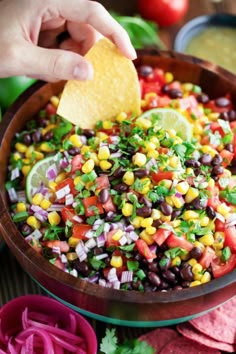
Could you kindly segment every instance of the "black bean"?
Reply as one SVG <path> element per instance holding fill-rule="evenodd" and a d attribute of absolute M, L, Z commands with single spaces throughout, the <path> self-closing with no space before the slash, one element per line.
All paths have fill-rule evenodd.
<path fill-rule="evenodd" d="M 88 138 L 94 137 L 95 135 L 95 131 L 92 129 L 83 129 L 82 131 L 83 135 L 84 135 Z"/>
<path fill-rule="evenodd" d="M 180 285 L 175 285 L 177 286 L 174 286 L 173 290 L 178 290 L 176 291 L 181 290 L 184 288 Z"/>
<path fill-rule="evenodd" d="M 184 281 L 181 283 L 182 287 L 183 288 L 189 288 L 190 286 L 190 281 Z"/>
<path fill-rule="evenodd" d="M 235 110 L 231 110 L 228 112 L 229 120 L 230 121 L 235 121 L 236 119 L 236 111 Z"/>
<path fill-rule="evenodd" d="M 186 266 L 185 265 L 182 269 L 181 267 L 180 274 L 181 278 L 186 281 L 192 281 L 194 276 L 193 275 L 192 270 L 190 265 Z"/>
<path fill-rule="evenodd" d="M 172 214 L 173 210 L 172 206 L 165 202 L 162 202 L 160 205 L 160 207 L 161 211 L 164 215 L 169 216 Z"/>
<path fill-rule="evenodd" d="M 162 93 L 164 94 L 168 94 L 168 93 L 170 89 L 168 84 L 166 84 L 162 86 Z"/>
<path fill-rule="evenodd" d="M 206 212 L 208 217 L 213 220 L 216 216 L 216 213 L 214 209 L 212 208 L 214 207 L 208 206 L 206 208 Z"/>
<path fill-rule="evenodd" d="M 221 112 L 219 118 L 226 121 L 229 121 L 229 116 L 228 112 Z"/>
<path fill-rule="evenodd" d="M 169 283 L 162 279 L 161 278 L 161 283 L 159 287 L 161 291 L 162 290 L 169 289 L 170 286 Z"/>
<path fill-rule="evenodd" d="M 22 137 L 23 143 L 28 146 L 31 145 L 32 141 L 31 137 L 29 133 L 25 133 Z"/>
<path fill-rule="evenodd" d="M 197 101 L 200 103 L 201 103 L 205 104 L 208 103 L 210 99 L 209 100 L 209 96 L 203 93 L 201 95 L 200 93 L 197 97 Z"/>
<path fill-rule="evenodd" d="M 141 261 L 143 260 L 143 256 L 138 252 L 134 255 L 134 259 L 140 262 Z"/>
<path fill-rule="evenodd" d="M 174 273 L 169 270 L 167 270 L 162 273 L 162 277 L 168 282 L 172 283 L 176 281 L 176 277 Z"/>
<path fill-rule="evenodd" d="M 27 224 L 23 224 L 21 227 L 21 231 L 24 236 L 27 236 L 33 232 L 32 228 Z"/>
<path fill-rule="evenodd" d="M 44 118 L 39 116 L 36 120 L 39 127 L 46 127 L 48 124 L 48 120 Z"/>
<path fill-rule="evenodd" d="M 107 202 L 109 198 L 109 192 L 107 188 L 103 188 L 100 192 L 98 196 L 98 198 L 99 202 L 103 204 Z"/>
<path fill-rule="evenodd" d="M 169 97 L 173 99 L 180 98 L 184 97 L 183 96 L 183 93 L 178 89 L 176 89 L 172 88 L 174 89 L 169 89 L 168 92 Z"/>
<path fill-rule="evenodd" d="M 48 131 L 47 133 L 42 136 L 42 139 L 45 141 L 50 141 L 53 137 L 53 132 L 52 131 Z"/>
<path fill-rule="evenodd" d="M 102 248 L 98 247 L 94 247 L 96 248 L 93 248 L 93 253 L 95 256 L 98 255 L 102 254 L 103 252 Z"/>
<path fill-rule="evenodd" d="M 139 178 L 141 178 L 147 176 L 149 174 L 147 170 L 145 169 L 139 169 L 135 171 L 134 170 L 134 175 Z"/>
<path fill-rule="evenodd" d="M 200 162 L 194 159 L 189 159 L 185 161 L 185 166 L 188 167 L 196 167 L 196 168 L 200 167 L 201 163 L 200 165 Z"/>
<path fill-rule="evenodd" d="M 212 164 L 213 166 L 216 165 L 220 165 L 223 161 L 223 157 L 222 159 L 221 155 L 217 154 L 217 156 L 216 154 L 212 160 Z"/>
<path fill-rule="evenodd" d="M 145 217 L 149 217 L 151 215 L 152 211 L 152 209 L 151 208 L 147 206 L 142 206 L 144 207 L 139 208 L 136 210 L 136 214 L 139 216 Z"/>
<path fill-rule="evenodd" d="M 115 190 L 121 193 L 124 192 L 128 191 L 129 187 L 129 186 L 124 183 L 121 183 L 116 185 L 112 188 Z"/>
<path fill-rule="evenodd" d="M 216 106 L 221 107 L 226 107 L 230 105 L 230 100 L 225 97 L 220 97 L 216 99 L 215 102 Z"/>
<path fill-rule="evenodd" d="M 90 272 L 90 270 L 87 262 L 83 261 L 83 262 L 78 261 L 80 260 L 75 260 L 73 263 L 74 268 L 81 274 L 85 276 L 88 276 Z"/>
<path fill-rule="evenodd" d="M 121 166 L 120 166 L 114 171 L 113 175 L 115 178 L 119 178 L 123 176 L 125 172 L 123 167 Z"/>
<path fill-rule="evenodd" d="M 194 247 L 190 252 L 190 256 L 191 258 L 195 258 L 197 261 L 202 255 L 202 250 L 198 247 Z"/>
<path fill-rule="evenodd" d="M 151 272 L 158 273 L 159 271 L 158 263 L 154 261 L 155 262 L 151 262 L 148 266 L 148 267 Z"/>
<path fill-rule="evenodd" d="M 80 148 L 76 147 L 71 147 L 68 151 L 68 153 L 72 156 L 74 156 L 80 153 Z"/>
<path fill-rule="evenodd" d="M 143 196 L 142 195 L 139 199 L 139 203 L 142 204 L 143 204 L 148 207 L 152 207 L 152 202 L 145 197 Z"/>
<path fill-rule="evenodd" d="M 32 139 L 34 143 L 36 143 L 40 142 L 41 138 L 41 132 L 38 130 L 36 130 L 32 135 Z"/>
<path fill-rule="evenodd" d="M 151 73 L 152 75 L 153 69 L 151 66 L 147 65 L 142 65 L 137 68 L 138 74 L 142 77 L 146 77 L 150 75 Z"/>
<path fill-rule="evenodd" d="M 233 153 L 234 151 L 234 147 L 232 143 L 227 144 L 225 145 L 225 149 Z"/>
<path fill-rule="evenodd" d="M 215 175 L 219 175 L 223 173 L 224 171 L 224 170 L 223 166 L 217 165 L 215 165 L 212 170 L 212 174 Z"/>
<path fill-rule="evenodd" d="M 219 176 L 212 174 L 211 176 L 214 181 L 217 182 L 219 180 Z"/>
<path fill-rule="evenodd" d="M 133 291 L 134 290 L 138 290 L 142 284 L 141 280 L 137 280 L 137 281 L 131 283 Z"/>
<path fill-rule="evenodd" d="M 206 153 L 202 155 L 199 160 L 201 164 L 206 165 L 204 166 L 210 165 L 212 160 L 212 156 L 210 154 Z"/>
<path fill-rule="evenodd" d="M 191 204 L 194 208 L 194 209 L 199 210 L 201 210 L 205 208 L 206 206 L 207 201 L 204 200 L 206 199 L 201 199 L 198 197 L 194 199 Z"/>
<path fill-rule="evenodd" d="M 177 266 L 173 266 L 172 268 L 171 266 L 171 270 L 175 275 L 179 275 L 180 273 L 180 268 Z"/>
<path fill-rule="evenodd" d="M 152 272 L 148 272 L 148 278 L 151 283 L 152 284 L 158 287 L 161 285 L 161 280 L 160 278 L 156 273 Z"/>
<path fill-rule="evenodd" d="M 171 265 L 171 259 L 168 257 L 164 256 L 160 259 L 159 264 L 159 266 L 162 271 L 166 271 Z"/>
<path fill-rule="evenodd" d="M 174 219 L 179 217 L 181 215 L 182 211 L 183 210 L 174 210 L 171 215 L 171 219 L 174 220 Z"/>
<path fill-rule="evenodd" d="M 152 224 L 153 227 L 158 228 L 162 223 L 163 222 L 159 219 L 155 220 L 154 220 Z"/>

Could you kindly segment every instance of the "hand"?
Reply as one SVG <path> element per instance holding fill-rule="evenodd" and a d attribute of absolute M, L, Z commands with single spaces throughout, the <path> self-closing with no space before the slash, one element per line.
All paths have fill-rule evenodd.
<path fill-rule="evenodd" d="M 92 46 L 100 35 L 105 36 L 112 40 L 119 48 L 124 55 L 130 59 L 135 59 L 136 55 L 135 51 L 126 32 L 109 14 L 102 5 L 94 1 L 82 0 L 4 0 L 0 2 L 0 41 L 1 45 L 0 54 L 0 77 L 23 75 L 49 81 L 67 80 L 71 79 L 88 80 L 92 78 L 93 73 L 93 69 L 91 65 L 83 56 Z M 70 37 L 58 47 L 56 39 L 57 35 L 65 30 L 69 31 Z"/>

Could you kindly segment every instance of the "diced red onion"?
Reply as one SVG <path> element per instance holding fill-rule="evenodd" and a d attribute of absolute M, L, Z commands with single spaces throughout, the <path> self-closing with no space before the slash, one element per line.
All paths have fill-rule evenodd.
<path fill-rule="evenodd" d="M 72 269 L 69 273 L 71 273 L 69 274 L 75 277 L 78 277 L 78 273 L 76 269 Z"/>
<path fill-rule="evenodd" d="M 226 219 L 226 228 L 232 227 L 232 226 L 236 225 L 236 214 L 230 214 Z"/>
<path fill-rule="evenodd" d="M 99 279 L 99 285 L 105 287 L 106 287 L 106 280 L 104 279 Z"/>
<path fill-rule="evenodd" d="M 60 166 L 63 170 L 64 169 L 69 165 L 69 163 L 66 157 L 65 157 L 61 160 L 60 161 Z"/>
<path fill-rule="evenodd" d="M 55 180 L 55 178 L 56 178 L 58 174 L 58 170 L 56 165 L 55 163 L 53 164 L 48 168 L 46 172 L 46 176 L 49 181 Z"/>
<path fill-rule="evenodd" d="M 120 140 L 120 137 L 118 136 L 110 136 L 110 139 L 113 144 L 117 144 Z"/>
<path fill-rule="evenodd" d="M 76 215 L 72 217 L 73 220 L 79 223 L 82 223 L 83 221 L 83 219 L 77 215 Z"/>
<path fill-rule="evenodd" d="M 128 236 L 131 240 L 136 241 L 139 237 L 135 231 L 131 231 L 128 235 Z"/>
<path fill-rule="evenodd" d="M 95 221 L 92 228 L 93 228 L 94 231 L 96 231 L 100 226 L 101 225 L 105 222 L 101 219 L 99 219 Z"/>
<path fill-rule="evenodd" d="M 123 283 L 132 282 L 133 280 L 133 271 L 123 271 L 121 274 L 121 278 L 120 282 Z"/>
<path fill-rule="evenodd" d="M 59 199 L 63 198 L 68 194 L 69 194 L 71 190 L 70 191 L 70 187 L 68 183 L 67 185 L 66 185 L 62 188 L 57 191 L 56 190 L 56 195 L 57 199 Z"/>
<path fill-rule="evenodd" d="M 103 247 L 105 245 L 106 239 L 105 235 L 103 232 L 101 235 L 96 238 L 97 246 L 99 247 Z"/>
<path fill-rule="evenodd" d="M 153 158 L 152 158 L 146 163 L 145 168 L 148 170 L 146 171 L 150 171 L 151 168 L 158 165 L 157 164 L 157 163 L 155 159 Z"/>
<path fill-rule="evenodd" d="M 177 198 L 182 198 L 182 194 L 178 192 L 176 192 L 175 195 Z"/>
<path fill-rule="evenodd" d="M 47 220 L 48 216 L 48 212 L 44 210 L 41 208 L 40 208 L 41 210 L 36 211 L 34 214 L 34 215 L 39 221 L 44 222 Z"/>
<path fill-rule="evenodd" d="M 115 152 L 110 155 L 110 158 L 120 158 L 122 156 L 122 152 L 120 150 L 116 152 Z"/>
<path fill-rule="evenodd" d="M 90 230 L 86 232 L 85 237 L 89 239 L 94 237 L 94 231 Z"/>
<path fill-rule="evenodd" d="M 112 287 L 115 289 L 119 290 L 120 288 L 120 283 L 121 285 L 120 281 L 117 280 L 117 281 L 112 282 Z"/>
<path fill-rule="evenodd" d="M 31 205 L 29 209 L 31 209 L 29 210 L 35 212 L 33 213 L 40 211 L 42 208 L 40 206 L 36 205 Z"/>
<path fill-rule="evenodd" d="M 65 196 L 65 205 L 72 205 L 74 201 L 73 193 L 72 195 L 71 193 Z"/>
<path fill-rule="evenodd" d="M 47 210 L 48 212 L 55 211 L 59 211 L 60 212 L 64 207 L 64 205 L 60 204 L 52 204 Z"/>
<path fill-rule="evenodd" d="M 8 192 L 8 195 L 11 202 L 14 203 L 18 202 L 18 199 L 16 191 L 13 187 L 11 188 L 9 188 L 7 192 Z"/>
<path fill-rule="evenodd" d="M 20 177 L 20 171 L 18 167 L 15 168 L 11 171 L 11 175 L 10 180 L 12 181 Z"/>
<path fill-rule="evenodd" d="M 99 147 L 108 146 L 108 143 L 103 141 L 101 143 L 100 141 Z"/>
<path fill-rule="evenodd" d="M 89 240 L 85 242 L 85 247 L 88 247 L 86 248 L 91 249 L 95 247 L 96 246 L 96 242 L 94 238 L 90 238 Z"/>
<path fill-rule="evenodd" d="M 119 243 L 122 247 L 123 246 L 128 243 L 126 242 L 128 241 L 126 236 L 124 235 L 119 239 Z"/>
<path fill-rule="evenodd" d="M 21 190 L 20 191 L 16 191 L 17 196 L 18 200 L 18 201 L 25 202 L 26 202 L 26 196 L 25 191 Z"/>
<path fill-rule="evenodd" d="M 105 223 L 104 226 L 103 232 L 104 231 L 105 232 L 109 232 L 110 230 L 110 224 L 109 223 Z"/>
<path fill-rule="evenodd" d="M 221 214 L 216 212 L 216 219 L 217 219 L 224 223 L 225 221 L 225 217 Z"/>
<path fill-rule="evenodd" d="M 37 240 L 39 240 L 42 236 L 42 234 L 40 230 L 36 229 L 33 231 L 33 232 L 26 237 L 25 238 L 26 241 L 31 241 L 32 239 L 33 238 Z"/>
<path fill-rule="evenodd" d="M 99 277 L 99 276 L 100 275 L 96 274 L 90 277 L 86 278 L 89 282 L 94 283 L 96 283 L 98 281 Z"/>
<path fill-rule="evenodd" d="M 63 264 L 67 264 L 68 262 L 68 260 L 66 256 L 64 255 L 66 254 L 61 254 L 60 259 L 61 257 L 61 261 Z"/>
<path fill-rule="evenodd" d="M 53 246 L 52 248 L 52 252 L 56 254 L 60 255 L 61 253 L 60 247 L 56 246 Z"/>
<path fill-rule="evenodd" d="M 80 241 L 77 245 L 75 249 L 75 251 L 78 257 L 81 262 L 85 260 L 86 258 L 87 260 L 87 255 L 83 241 Z"/>
<path fill-rule="evenodd" d="M 98 260 L 101 260 L 107 258 L 108 256 L 108 254 L 107 253 L 103 253 L 98 255 L 97 255 L 94 257 Z"/>
<path fill-rule="evenodd" d="M 129 224 L 126 228 L 125 226 L 125 230 L 126 232 L 130 232 L 134 230 L 134 226 L 130 224 L 130 226 Z"/>
<path fill-rule="evenodd" d="M 80 138 L 81 141 L 83 145 L 86 145 L 87 143 L 87 137 L 85 135 L 81 135 Z"/>
<path fill-rule="evenodd" d="M 155 244 L 153 244 L 149 246 L 150 251 L 155 254 L 157 250 L 157 245 Z"/>
<path fill-rule="evenodd" d="M 116 272 L 116 268 L 113 267 L 113 269 L 112 267 L 108 273 L 107 278 L 109 282 L 117 281 L 118 279 Z"/>

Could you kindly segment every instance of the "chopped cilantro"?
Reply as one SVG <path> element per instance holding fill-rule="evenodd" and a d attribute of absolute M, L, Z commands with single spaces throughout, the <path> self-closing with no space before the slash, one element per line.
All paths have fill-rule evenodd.
<path fill-rule="evenodd" d="M 127 263 L 127 267 L 129 271 L 135 271 L 139 269 L 139 262 L 137 261 L 132 260 L 134 261 L 132 261 L 128 260 Z"/>
<path fill-rule="evenodd" d="M 229 247 L 228 246 L 226 247 L 222 250 L 222 255 L 221 257 L 223 262 L 226 263 L 229 259 L 231 256 L 231 251 Z"/>
<path fill-rule="evenodd" d="M 106 224 L 103 223 L 100 225 L 99 226 L 95 233 L 95 237 L 98 237 L 103 233 L 104 229 L 104 225 Z"/>
<path fill-rule="evenodd" d="M 166 256 L 171 258 L 172 259 L 173 259 L 178 256 L 185 255 L 187 254 L 187 251 L 180 247 L 176 247 L 171 249 L 170 249 L 164 252 L 164 253 Z"/>
<path fill-rule="evenodd" d="M 90 265 L 91 265 L 93 269 L 98 270 L 105 268 L 106 266 L 105 262 L 101 260 L 97 260 L 95 256 L 94 256 L 89 259 Z"/>

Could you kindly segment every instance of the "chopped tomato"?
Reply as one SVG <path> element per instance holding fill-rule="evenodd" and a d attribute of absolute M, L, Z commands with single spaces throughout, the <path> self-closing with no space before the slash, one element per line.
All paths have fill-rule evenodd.
<path fill-rule="evenodd" d="M 215 230 L 218 232 L 224 232 L 225 230 L 225 223 L 221 221 L 218 219 L 216 219 L 215 222 Z"/>
<path fill-rule="evenodd" d="M 72 237 L 80 239 L 87 240 L 87 237 L 85 236 L 88 231 L 92 230 L 92 226 L 87 224 L 77 224 L 73 226 L 72 233 Z"/>
<path fill-rule="evenodd" d="M 171 234 L 167 239 L 166 242 L 169 248 L 174 248 L 179 247 L 189 252 L 190 251 L 193 249 L 194 245 L 185 238 L 187 237 L 182 236 L 178 236 L 172 233 Z"/>
<path fill-rule="evenodd" d="M 225 135 L 223 130 L 220 124 L 216 121 L 217 122 L 212 122 L 210 126 L 210 129 L 214 134 L 217 130 L 218 131 L 222 138 L 224 135 Z"/>
<path fill-rule="evenodd" d="M 160 172 L 152 173 L 151 172 L 151 177 L 154 182 L 156 183 L 160 182 L 160 181 L 165 179 L 172 180 L 174 175 L 175 174 L 171 171 L 158 171 Z"/>
<path fill-rule="evenodd" d="M 170 96 L 165 95 L 163 96 L 159 96 L 158 99 L 158 107 L 165 107 L 169 106 L 169 105 L 171 101 L 172 100 L 168 97 Z"/>
<path fill-rule="evenodd" d="M 102 204 L 98 201 L 98 197 L 96 196 L 92 196 L 87 198 L 86 198 L 82 201 L 85 208 L 85 213 L 86 217 L 88 217 L 93 216 L 97 214 L 103 214 L 104 212 Z"/>
<path fill-rule="evenodd" d="M 75 155 L 72 159 L 71 163 L 72 167 L 71 172 L 72 174 L 76 172 L 76 171 L 81 169 L 82 165 L 83 156 L 80 154 Z"/>
<path fill-rule="evenodd" d="M 235 226 L 231 226 L 233 227 L 225 228 L 225 239 L 224 246 L 228 246 L 230 249 L 232 253 L 236 253 L 236 230 Z"/>
<path fill-rule="evenodd" d="M 157 94 L 160 94 L 161 92 L 161 85 L 157 82 L 144 82 L 143 84 L 143 88 L 142 93 L 143 91 L 143 96 L 144 98 L 145 94 L 153 92 Z"/>
<path fill-rule="evenodd" d="M 206 246 L 204 250 L 202 255 L 198 261 L 202 266 L 204 269 L 208 268 L 211 264 L 213 260 L 216 256 L 215 252 L 211 247 L 207 246 Z"/>
<path fill-rule="evenodd" d="M 229 151 L 225 149 L 221 151 L 220 154 L 223 159 L 222 165 L 225 167 L 229 166 L 232 160 L 233 160 L 234 154 L 234 153 Z"/>
<path fill-rule="evenodd" d="M 60 251 L 64 253 L 67 253 L 69 251 L 70 247 L 68 243 L 66 242 L 68 241 L 53 240 L 49 240 L 51 241 L 46 241 L 45 245 L 50 248 L 57 247 L 59 247 Z"/>
<path fill-rule="evenodd" d="M 110 187 L 110 184 L 109 179 L 107 175 L 103 175 L 96 178 L 96 189 L 102 189 Z"/>
<path fill-rule="evenodd" d="M 116 212 L 116 207 L 113 201 L 111 196 L 110 195 L 108 199 L 104 204 L 103 202 L 102 206 L 106 212 Z"/>
<path fill-rule="evenodd" d="M 54 263 L 55 266 L 60 269 L 64 271 L 65 270 L 65 266 L 61 260 L 60 258 L 57 258 Z"/>
<path fill-rule="evenodd" d="M 160 246 L 165 242 L 170 235 L 171 233 L 171 231 L 167 229 L 161 228 L 159 228 L 152 237 L 155 242 Z"/>
<path fill-rule="evenodd" d="M 211 263 L 212 270 L 214 278 L 218 278 L 230 272 L 236 268 L 236 254 L 232 254 L 228 260 L 228 261 L 224 263 L 222 262 L 218 259 L 213 260 Z"/>
<path fill-rule="evenodd" d="M 64 222 L 69 221 L 73 223 L 77 223 L 78 222 L 73 219 L 76 215 L 77 215 L 74 209 L 71 207 L 65 206 L 67 207 L 64 207 L 61 211 L 61 215 Z"/>
<path fill-rule="evenodd" d="M 106 235 L 106 247 L 119 246 L 119 244 L 118 240 L 114 240 L 113 237 L 116 233 L 117 233 L 118 229 L 116 229 L 109 231 Z"/>
<path fill-rule="evenodd" d="M 152 260 L 157 257 L 156 254 L 153 253 L 150 249 L 148 245 L 144 240 L 140 239 L 138 239 L 135 243 L 137 248 L 140 253 L 141 254 L 148 260 Z"/>
<path fill-rule="evenodd" d="M 50 103 L 49 102 L 46 106 L 46 112 L 48 117 L 50 117 L 52 115 L 56 115 L 57 108 L 53 105 Z"/>
<path fill-rule="evenodd" d="M 231 102 L 228 106 L 224 107 L 220 107 L 216 105 L 215 100 L 212 100 L 210 101 L 206 104 L 205 105 L 206 108 L 210 109 L 214 112 L 220 113 L 229 111 L 230 110 L 233 108 Z M 230 97 L 225 96 L 228 98 Z"/>
<path fill-rule="evenodd" d="M 158 68 L 154 68 L 151 73 L 151 74 L 148 75 L 145 79 L 146 82 L 151 82 L 156 83 L 156 82 L 160 84 L 162 87 L 165 83 L 165 74 L 163 70 Z"/>
<path fill-rule="evenodd" d="M 215 186 L 214 188 L 208 188 L 210 187 L 206 188 L 209 190 L 210 194 L 210 195 L 207 202 L 207 206 L 209 206 L 213 208 L 215 211 L 217 208 L 221 203 L 221 201 L 219 199 L 219 188 Z"/>

